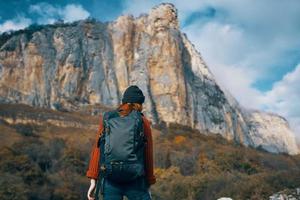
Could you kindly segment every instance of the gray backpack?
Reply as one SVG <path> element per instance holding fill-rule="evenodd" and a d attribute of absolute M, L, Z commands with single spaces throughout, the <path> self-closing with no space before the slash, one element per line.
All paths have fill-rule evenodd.
<path fill-rule="evenodd" d="M 121 117 L 116 109 L 112 111 L 104 112 L 103 117 L 103 121 L 104 129 L 102 134 L 99 140 L 100 152 L 100 172 L 102 176 L 119 183 L 129 182 L 141 176 L 145 175 L 144 166 L 144 150 L 146 139 L 144 134 L 143 125 L 142 113 L 138 111 L 134 110 L 130 112 L 127 116 Z"/>

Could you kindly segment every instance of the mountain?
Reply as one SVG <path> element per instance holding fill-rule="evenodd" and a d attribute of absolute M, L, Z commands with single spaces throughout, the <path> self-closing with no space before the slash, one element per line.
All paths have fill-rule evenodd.
<path fill-rule="evenodd" d="M 197 129 L 206 134 L 220 134 L 225 138 L 247 146 L 258 147 L 276 153 L 298 154 L 299 150 L 296 144 L 295 137 L 289 128 L 287 121 L 281 117 L 273 114 L 248 110 L 242 107 L 229 93 L 224 91 L 217 83 L 213 75 L 194 46 L 188 39 L 186 35 L 180 31 L 176 8 L 172 4 L 164 3 L 151 9 L 149 14 L 144 14 L 136 18 L 129 15 L 121 16 L 113 22 L 103 23 L 93 19 L 82 20 L 67 24 L 61 23 L 42 26 L 35 25 L 24 30 L 2 35 L 0 39 L 0 101 L 4 103 L 23 103 L 34 106 L 59 110 L 74 111 L 85 105 L 105 105 L 115 107 L 120 103 L 123 92 L 131 84 L 136 84 L 142 89 L 146 98 L 144 107 L 145 113 L 154 124 L 164 124 L 168 126 L 172 123 L 176 123 Z"/>

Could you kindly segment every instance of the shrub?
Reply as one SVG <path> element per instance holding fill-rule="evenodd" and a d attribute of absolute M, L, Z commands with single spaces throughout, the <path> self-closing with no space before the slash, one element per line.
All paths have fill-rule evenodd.
<path fill-rule="evenodd" d="M 27 200 L 29 195 L 30 189 L 23 181 L 22 178 L 19 177 L 8 173 L 0 173 L 1 178 L 0 179 L 0 194 L 1 200 Z"/>
<path fill-rule="evenodd" d="M 29 184 L 43 184 L 45 180 L 45 178 L 43 175 L 41 170 L 36 163 L 32 162 L 30 158 L 26 155 L 22 154 L 19 154 L 8 149 L 4 149 L 6 148 L 0 150 L 0 154 L 1 158 L 6 158 L 0 160 L 0 171 L 5 173 L 14 174 L 17 176 L 22 177 L 24 183 Z"/>

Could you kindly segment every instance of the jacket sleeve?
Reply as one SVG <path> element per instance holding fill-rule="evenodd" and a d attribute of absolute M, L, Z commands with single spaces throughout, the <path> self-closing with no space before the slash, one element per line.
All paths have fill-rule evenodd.
<path fill-rule="evenodd" d="M 156 177 L 154 176 L 153 151 L 153 144 L 151 128 L 150 123 L 147 118 L 143 116 L 144 126 L 144 133 L 146 137 L 147 143 L 146 141 L 145 156 L 145 168 L 147 180 L 150 186 L 156 182 Z"/>
<path fill-rule="evenodd" d="M 101 134 L 102 134 L 103 126 L 102 115 L 100 115 L 100 119 L 99 126 L 96 136 L 95 141 L 92 147 L 90 154 L 90 159 L 88 169 L 86 173 L 87 178 L 96 179 L 98 178 L 99 170 L 99 165 L 100 153 L 100 149 L 101 148 L 97 147 L 98 140 Z"/>

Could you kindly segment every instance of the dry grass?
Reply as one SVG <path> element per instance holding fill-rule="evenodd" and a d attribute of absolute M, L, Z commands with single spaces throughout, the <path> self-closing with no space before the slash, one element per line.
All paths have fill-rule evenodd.
<path fill-rule="evenodd" d="M 292 188 L 300 185 L 300 155 L 294 156 L 283 154 L 274 154 L 243 146 L 227 140 L 218 135 L 208 135 L 192 129 L 172 123 L 170 127 L 155 128 L 152 130 L 154 143 L 155 173 L 157 177 L 157 183 L 151 187 L 152 193 L 155 200 L 162 199 L 215 199 L 222 196 L 229 196 L 235 199 L 266 199 L 269 195 L 285 188 Z M 44 123 L 38 125 L 33 123 L 24 125 L 16 124 L 10 124 L 0 121 L 0 153 L 1 157 L 0 166 L 0 175 L 9 179 L 0 181 L 0 193 L 1 199 L 12 199 L 12 196 L 6 196 L 9 188 L 3 186 L 10 184 L 15 184 L 10 187 L 17 191 L 26 191 L 18 193 L 10 194 L 16 199 L 84 199 L 89 185 L 89 179 L 85 177 L 90 151 L 95 139 L 96 130 L 87 128 L 63 127 L 56 126 L 46 123 L 47 119 L 57 118 L 63 121 L 70 121 L 75 120 L 79 123 L 97 126 L 98 122 L 98 116 L 89 116 L 85 113 L 67 113 L 44 109 L 38 109 L 20 105 L 0 105 L 0 118 L 4 116 L 23 118 L 35 118 Z M 18 184 L 13 182 L 7 180 L 17 180 Z"/>

